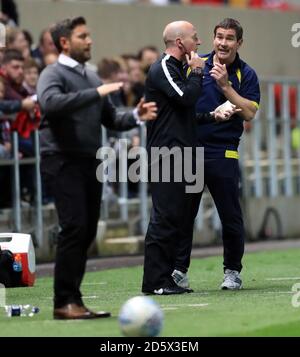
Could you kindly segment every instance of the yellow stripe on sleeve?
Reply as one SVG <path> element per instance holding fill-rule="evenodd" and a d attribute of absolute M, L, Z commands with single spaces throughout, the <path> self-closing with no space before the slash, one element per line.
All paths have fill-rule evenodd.
<path fill-rule="evenodd" d="M 230 150 L 226 150 L 225 153 L 225 158 L 239 159 L 239 155 L 238 151 Z"/>
<path fill-rule="evenodd" d="M 253 101 L 250 102 L 257 108 L 255 109 L 259 109 L 259 104 L 257 102 Z"/>

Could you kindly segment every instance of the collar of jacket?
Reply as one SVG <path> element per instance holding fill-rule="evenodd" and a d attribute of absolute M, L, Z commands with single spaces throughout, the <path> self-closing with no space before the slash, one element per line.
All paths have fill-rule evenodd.
<path fill-rule="evenodd" d="M 176 65 L 180 68 L 182 68 L 183 65 L 183 61 L 181 61 L 177 59 L 173 56 L 169 54 L 165 53 L 164 53 L 162 57 L 163 59 L 165 56 L 169 56 L 168 62 L 169 61 L 170 61 Z"/>
<path fill-rule="evenodd" d="M 241 68 L 241 61 L 238 53 L 236 53 L 236 55 L 235 59 L 227 68 L 228 73 L 235 73 L 238 68 Z M 206 63 L 212 68 L 213 66 L 213 58 L 215 54 L 215 51 L 212 51 L 209 55 L 209 56 Z"/>

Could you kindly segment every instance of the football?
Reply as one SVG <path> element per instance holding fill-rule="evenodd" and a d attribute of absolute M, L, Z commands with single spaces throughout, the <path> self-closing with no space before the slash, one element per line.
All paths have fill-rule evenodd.
<path fill-rule="evenodd" d="M 137 296 L 127 300 L 121 308 L 119 315 L 119 322 L 122 333 L 126 336 L 131 337 L 154 337 L 159 335 L 162 329 L 163 325 L 163 313 L 158 303 L 151 298 L 146 296 Z"/>

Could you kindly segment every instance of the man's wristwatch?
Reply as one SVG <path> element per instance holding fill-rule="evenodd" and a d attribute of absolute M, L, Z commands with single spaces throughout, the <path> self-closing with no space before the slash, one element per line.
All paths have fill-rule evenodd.
<path fill-rule="evenodd" d="M 201 67 L 197 67 L 191 70 L 192 74 L 193 73 L 201 76 L 204 77 L 204 69 Z"/>

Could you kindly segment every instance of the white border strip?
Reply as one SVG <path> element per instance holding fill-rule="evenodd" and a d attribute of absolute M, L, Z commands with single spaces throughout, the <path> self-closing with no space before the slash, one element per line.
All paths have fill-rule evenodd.
<path fill-rule="evenodd" d="M 165 75 L 171 85 L 177 93 L 181 96 L 183 96 L 184 93 L 183 92 L 173 80 L 167 68 L 166 62 L 170 57 L 170 55 L 166 55 L 162 60 L 162 67 Z"/>

